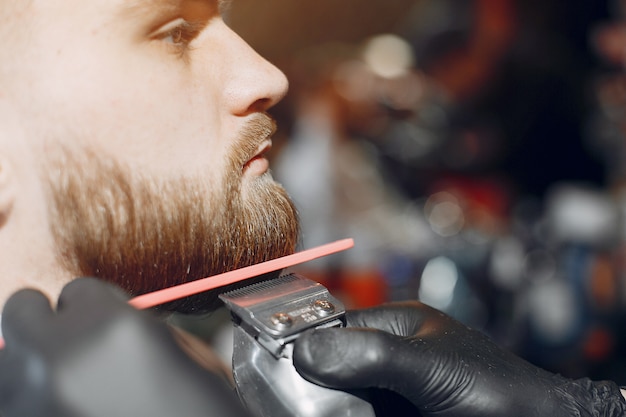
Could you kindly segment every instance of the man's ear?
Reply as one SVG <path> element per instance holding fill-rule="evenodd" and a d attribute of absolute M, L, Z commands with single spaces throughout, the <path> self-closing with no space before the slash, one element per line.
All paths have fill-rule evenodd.
<path fill-rule="evenodd" d="M 16 183 L 15 172 L 9 159 L 0 152 L 0 227 L 2 227 L 8 218 L 10 214 L 16 198 Z"/>

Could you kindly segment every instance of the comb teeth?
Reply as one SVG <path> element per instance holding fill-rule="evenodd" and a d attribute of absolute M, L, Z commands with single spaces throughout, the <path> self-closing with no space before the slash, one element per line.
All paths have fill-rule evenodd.
<path fill-rule="evenodd" d="M 223 296 L 233 299 L 254 295 L 270 290 L 278 286 L 299 280 L 300 278 L 292 274 L 288 274 L 277 277 L 279 278 L 270 279 L 246 286 L 245 287 L 229 291 L 224 293 Z"/>

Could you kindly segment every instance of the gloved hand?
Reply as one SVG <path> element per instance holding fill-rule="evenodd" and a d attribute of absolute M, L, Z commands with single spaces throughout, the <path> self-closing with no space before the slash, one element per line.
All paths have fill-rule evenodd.
<path fill-rule="evenodd" d="M 195 416 L 210 417 L 248 416 L 234 394 L 220 378 L 197 365 L 179 348 L 167 327 L 148 312 L 136 310 L 127 304 L 124 296 L 111 286 L 95 279 L 87 278 L 74 281 L 64 288 L 54 312 L 42 293 L 32 290 L 22 290 L 13 295 L 6 304 L 2 316 L 2 329 L 6 346 L 0 353 L 0 414 L 4 417 L 106 417 L 118 416 L 149 417 Z"/>
<path fill-rule="evenodd" d="M 434 309 L 417 302 L 406 302 L 386 305 L 367 310 L 348 312 L 347 317 L 347 328 L 322 329 L 303 334 L 295 343 L 294 365 L 304 378 L 321 385 L 341 389 L 380 388 L 394 392 L 409 400 L 414 406 L 412 411 L 391 403 L 389 415 L 401 416 L 412 415 L 447 417 L 462 417 L 597 416 L 609 417 L 626 415 L 626 404 L 617 386 L 611 382 L 593 382 L 587 379 L 570 380 L 538 368 L 496 345 L 480 332 L 475 331 Z"/>

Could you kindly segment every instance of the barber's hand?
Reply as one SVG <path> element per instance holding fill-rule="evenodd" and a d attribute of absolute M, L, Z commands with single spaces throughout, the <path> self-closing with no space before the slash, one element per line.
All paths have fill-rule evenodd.
<path fill-rule="evenodd" d="M 376 388 L 393 391 L 411 402 L 415 408 L 410 411 L 399 402 L 390 406 L 395 416 L 414 415 L 452 417 L 540 416 L 553 417 L 581 415 L 586 416 L 625 416 L 626 405 L 616 385 L 610 382 L 593 382 L 587 379 L 573 381 L 540 369 L 492 343 L 486 336 L 465 326 L 440 312 L 418 302 L 409 302 L 386 305 L 372 309 L 347 313 L 347 328 L 323 329 L 304 334 L 295 342 L 294 363 L 297 369 L 306 379 L 324 386 L 343 389 Z"/>
<path fill-rule="evenodd" d="M 167 327 L 148 312 L 136 310 L 127 304 L 125 296 L 109 285 L 91 278 L 75 280 L 63 289 L 55 312 L 42 293 L 32 290 L 23 290 L 13 295 L 6 304 L 2 316 L 2 329 L 6 346 L 0 353 L 0 414 L 4 417 L 112 417 L 116 416 L 151 417 L 191 416 L 214 417 L 247 416 L 234 394 L 219 377 L 196 365 L 177 345 Z"/>

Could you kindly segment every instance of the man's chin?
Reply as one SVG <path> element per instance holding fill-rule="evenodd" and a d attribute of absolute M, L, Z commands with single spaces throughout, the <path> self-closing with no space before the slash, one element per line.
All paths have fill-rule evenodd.
<path fill-rule="evenodd" d="M 242 179 L 240 170 L 233 167 L 221 187 L 207 188 L 202 179 L 173 179 L 165 181 L 132 175 L 129 168 L 95 154 L 68 151 L 66 158 L 52 159 L 50 172 L 62 172 L 62 178 L 50 180 L 51 200 L 51 223 L 60 258 L 78 276 L 94 276 L 115 283 L 134 296 L 169 287 L 293 253 L 298 240 L 298 223 L 296 210 L 285 190 L 272 177 L 269 170 L 258 176 Z M 169 305 L 164 309 L 192 313 L 208 312 L 220 305 L 211 294 L 203 294 Z"/>
<path fill-rule="evenodd" d="M 247 197 L 247 193 L 248 193 L 252 190 L 258 189 L 258 187 L 277 187 L 282 189 L 282 185 L 276 181 L 274 179 L 270 170 L 267 170 L 257 175 L 247 171 L 243 172 L 241 184 L 242 197 Z"/>

